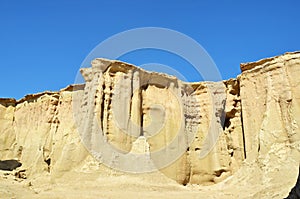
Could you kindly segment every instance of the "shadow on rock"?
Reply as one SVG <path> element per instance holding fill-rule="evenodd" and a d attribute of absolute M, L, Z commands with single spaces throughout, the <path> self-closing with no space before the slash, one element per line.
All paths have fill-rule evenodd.
<path fill-rule="evenodd" d="M 287 199 L 300 199 L 300 166 L 299 169 L 298 176 L 296 184 L 292 189 L 289 194 L 288 197 L 284 198 Z"/>
<path fill-rule="evenodd" d="M 12 171 L 13 170 L 23 165 L 21 164 L 23 163 L 18 162 L 20 161 L 14 160 L 5 160 L 1 161 L 0 159 L 0 170 Z"/>

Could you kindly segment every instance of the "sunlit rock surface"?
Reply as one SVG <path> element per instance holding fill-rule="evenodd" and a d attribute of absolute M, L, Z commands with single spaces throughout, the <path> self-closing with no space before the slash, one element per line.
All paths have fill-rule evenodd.
<path fill-rule="evenodd" d="M 43 198 L 47 198 L 47 193 L 56 195 L 62 191 L 57 187 L 76 187 L 77 179 L 85 180 L 86 190 L 96 186 L 100 192 L 90 197 L 98 198 L 102 188 L 92 182 L 109 182 L 110 187 L 129 185 L 124 189 L 131 193 L 139 190 L 150 191 L 157 182 L 167 192 L 177 190 L 179 199 L 180 193 L 202 196 L 207 195 L 226 198 L 285 198 L 297 181 L 299 161 L 300 83 L 300 53 L 296 52 L 241 65 L 242 73 L 237 78 L 219 82 L 209 82 L 189 83 L 183 82 L 172 76 L 143 70 L 127 63 L 102 59 L 93 60 L 91 68 L 80 69 L 86 84 L 70 86 L 58 92 L 50 92 L 28 95 L 19 100 L 11 99 L 0 99 L 0 160 L 18 160 L 23 165 L 15 170 L 7 173 L 0 171 L 0 195 L 16 197 L 21 195 L 10 185 L 12 177 L 17 179 L 20 186 L 17 190 Z M 132 174 L 125 171 L 143 168 L 152 172 L 144 174 Z M 111 155 L 101 150 L 105 143 L 114 148 L 116 152 Z M 143 154 L 132 161 L 125 160 L 128 154 Z M 78 184 L 78 194 L 88 197 Z M 106 159 L 110 157 L 108 163 L 102 164 L 100 160 Z M 188 185 L 184 191 L 176 186 Z M 101 133 L 102 142 L 99 142 L 99 128 Z M 118 192 L 110 194 L 118 197 Z"/>

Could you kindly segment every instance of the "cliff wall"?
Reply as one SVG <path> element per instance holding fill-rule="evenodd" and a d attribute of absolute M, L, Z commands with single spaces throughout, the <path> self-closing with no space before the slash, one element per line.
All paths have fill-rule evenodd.
<path fill-rule="evenodd" d="M 9 99 L 0 99 L 0 159 L 18 159 L 29 178 L 42 174 L 55 178 L 69 172 L 98 172 L 107 175 L 117 174 L 113 167 L 122 173 L 138 171 L 159 172 L 181 184 L 214 184 L 222 181 L 230 176 L 234 176 L 232 183 L 261 183 L 272 182 L 285 185 L 286 189 L 281 193 L 287 193 L 297 177 L 295 173 L 299 163 L 300 84 L 300 53 L 296 52 L 241 65 L 242 73 L 237 78 L 219 82 L 185 83 L 171 76 L 153 72 L 148 72 L 127 63 L 102 59 L 94 60 L 91 68 L 81 70 L 86 84 L 70 86 L 58 92 L 47 92 L 25 96 L 21 100 Z M 115 150 L 104 152 L 103 146 L 110 146 Z M 290 179 L 285 181 L 280 180 L 284 176 Z M 250 176 L 255 170 L 256 176 Z M 245 177 L 245 172 L 249 172 L 249 176 Z M 291 172 L 291 168 L 295 168 L 295 172 Z M 103 165 L 97 160 L 102 160 Z"/>

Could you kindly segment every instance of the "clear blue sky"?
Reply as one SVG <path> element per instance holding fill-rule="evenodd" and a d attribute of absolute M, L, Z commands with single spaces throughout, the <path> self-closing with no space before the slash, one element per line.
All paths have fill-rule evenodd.
<path fill-rule="evenodd" d="M 300 0 L 294 0 L 256 0 L 252 1 L 228 0 L 184 0 L 179 1 L 173 0 L 87 0 L 83 1 L 69 0 L 51 0 L 47 1 L 35 0 L 0 0 L 0 54 L 1 62 L 0 97 L 9 97 L 20 98 L 26 94 L 40 92 L 46 90 L 58 90 L 73 83 L 77 72 L 83 60 L 94 47 L 102 41 L 119 32 L 134 28 L 149 26 L 169 28 L 186 34 L 201 44 L 211 56 L 217 65 L 224 80 L 240 74 L 239 63 L 244 62 L 255 61 L 262 58 L 281 54 L 288 51 L 300 50 Z M 156 62 L 166 64 L 172 64 L 169 59 L 157 52 L 150 52 L 148 56 L 138 53 L 133 56 L 124 56 L 125 61 L 138 65 L 149 62 Z M 190 77 L 193 82 L 198 79 Z M 149 57 L 156 57 L 150 61 Z"/>

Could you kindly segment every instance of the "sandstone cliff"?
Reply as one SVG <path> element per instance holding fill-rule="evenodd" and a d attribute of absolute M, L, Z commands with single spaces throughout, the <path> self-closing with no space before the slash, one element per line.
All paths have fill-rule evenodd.
<path fill-rule="evenodd" d="M 299 152 L 300 80 L 300 53 L 296 52 L 251 63 L 241 64 L 242 74 L 235 79 L 218 82 L 185 83 L 171 76 L 153 72 L 148 72 L 127 63 L 102 59 L 94 60 L 91 68 L 80 70 L 87 84 L 70 86 L 58 92 L 47 92 L 25 96 L 21 100 L 9 99 L 0 99 L 0 160 L 17 159 L 22 163 L 21 169 L 27 178 L 40 180 L 46 178 L 52 181 L 72 173 L 76 175 L 111 176 L 129 175 L 125 171 L 151 171 L 150 175 L 155 176 L 163 181 L 161 173 L 181 184 L 214 185 L 214 190 L 228 189 L 227 193 L 239 193 L 231 196 L 272 197 L 283 198 L 296 181 L 298 164 L 300 159 Z M 102 152 L 104 144 L 112 145 L 119 153 Z M 267 192 L 265 184 L 280 189 L 276 192 Z M 243 194 L 248 186 L 257 188 Z M 236 190 L 237 185 L 241 187 L 240 192 Z M 106 164 L 101 164 L 98 160 L 102 160 Z M 162 158 L 161 154 L 169 154 Z M 103 134 L 98 134 L 100 128 Z"/>

